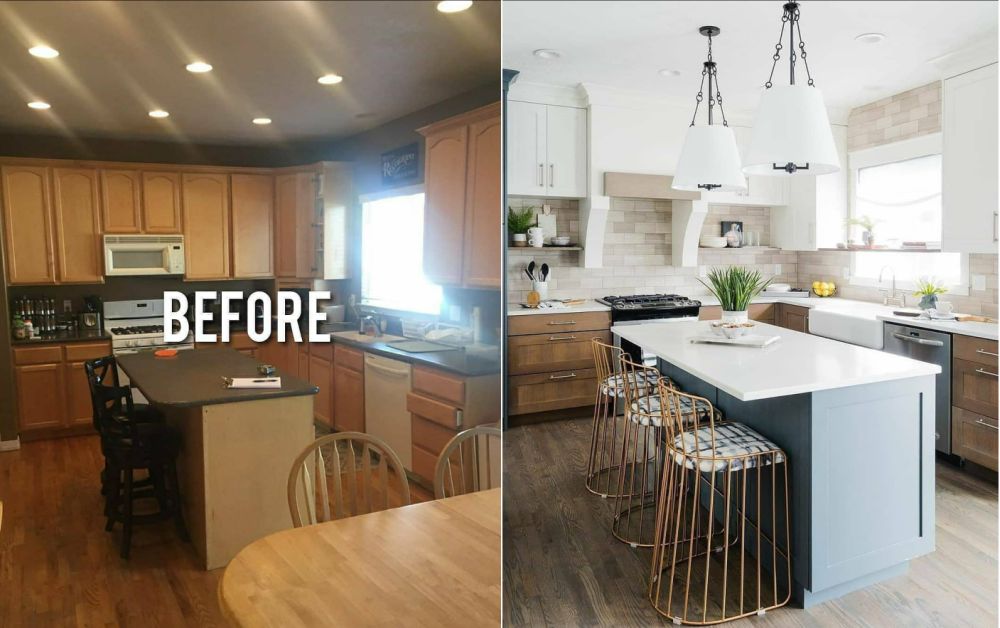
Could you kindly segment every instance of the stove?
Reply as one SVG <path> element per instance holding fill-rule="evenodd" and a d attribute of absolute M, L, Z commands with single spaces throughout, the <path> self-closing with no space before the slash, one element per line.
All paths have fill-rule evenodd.
<path fill-rule="evenodd" d="M 599 302 L 609 306 L 611 310 L 613 324 L 650 322 L 697 319 L 701 305 L 700 301 L 690 299 L 681 295 L 671 294 L 651 294 L 647 295 L 607 296 L 597 300 Z"/>

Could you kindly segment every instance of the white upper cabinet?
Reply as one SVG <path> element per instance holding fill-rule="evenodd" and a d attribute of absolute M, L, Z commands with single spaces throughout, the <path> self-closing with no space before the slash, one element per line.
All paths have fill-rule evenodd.
<path fill-rule="evenodd" d="M 789 186 L 789 177 L 751 176 L 747 178 L 747 190 L 738 192 L 702 192 L 702 199 L 714 204 L 768 206 L 783 205 L 788 202 Z M 730 125 L 736 138 L 737 146 L 742 161 L 749 145 L 752 128 Z"/>
<path fill-rule="evenodd" d="M 942 219 L 942 249 L 950 252 L 997 253 L 998 168 L 997 145 L 998 121 L 998 85 L 997 64 L 995 63 L 945 80 L 943 88 Z"/>
<path fill-rule="evenodd" d="M 552 197 L 582 198 L 587 195 L 587 110 L 580 108 L 513 101 L 509 101 L 507 107 L 507 131 L 508 135 L 507 164 L 508 194 Z"/>

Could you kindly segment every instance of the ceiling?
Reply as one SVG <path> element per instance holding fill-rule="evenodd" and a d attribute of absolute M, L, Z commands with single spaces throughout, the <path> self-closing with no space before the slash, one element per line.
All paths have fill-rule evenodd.
<path fill-rule="evenodd" d="M 522 71 L 517 80 L 567 86 L 590 83 L 652 94 L 665 101 L 694 106 L 707 40 L 697 32 L 700 25 L 721 26 L 722 34 L 713 40 L 713 51 L 727 112 L 752 112 L 769 74 L 781 24 L 782 2 L 703 1 L 699 2 L 543 2 L 505 1 L 503 17 L 503 67 Z M 845 118 L 849 109 L 945 77 L 955 68 L 966 69 L 997 60 L 997 3 L 969 1 L 900 2 L 890 1 L 842 2 L 814 0 L 801 3 L 800 25 L 812 74 L 834 118 Z M 787 32 L 775 84 L 788 81 Z M 880 32 L 888 37 L 875 45 L 854 41 L 857 34 Z M 558 50 L 563 56 L 552 60 L 537 58 L 532 51 L 545 48 Z M 663 77 L 657 73 L 660 69 L 681 70 L 680 76 Z"/>
<path fill-rule="evenodd" d="M 479 0 L 467 12 L 440 14 L 431 2 L 0 2 L 0 129 L 29 133 L 245 144 L 346 136 L 408 114 L 497 79 L 500 58 L 499 3 Z M 42 43 L 60 50 L 60 57 L 47 60 L 28 55 L 27 48 Z M 198 59 L 214 65 L 213 72 L 192 74 L 184 66 Z M 345 81 L 332 87 L 318 84 L 316 78 L 327 73 L 341 74 Z M 38 99 L 53 105 L 47 112 L 29 109 L 25 103 Z M 149 110 L 169 110 L 169 119 L 150 119 Z M 271 117 L 269 127 L 251 124 L 254 117 Z"/>

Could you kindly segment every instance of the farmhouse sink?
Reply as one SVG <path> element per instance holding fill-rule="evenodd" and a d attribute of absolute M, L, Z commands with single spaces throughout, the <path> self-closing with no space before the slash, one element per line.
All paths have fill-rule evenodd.
<path fill-rule="evenodd" d="M 883 323 L 876 318 L 877 310 L 873 308 L 845 309 L 827 309 L 815 308 L 808 314 L 809 334 L 817 335 L 860 346 L 881 350 L 883 349 Z"/>

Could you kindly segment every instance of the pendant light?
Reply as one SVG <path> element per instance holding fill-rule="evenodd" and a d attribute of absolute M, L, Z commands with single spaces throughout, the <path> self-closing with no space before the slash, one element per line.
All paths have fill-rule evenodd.
<path fill-rule="evenodd" d="M 678 190 L 696 191 L 705 190 L 739 191 L 746 190 L 746 181 L 740 166 L 740 158 L 733 131 L 728 126 L 722 105 L 722 96 L 718 86 L 717 67 L 712 57 L 712 38 L 722 31 L 716 26 L 703 26 L 698 31 L 708 38 L 708 56 L 703 65 L 701 86 L 697 95 L 694 113 L 684 141 L 671 187 Z M 704 98 L 703 90 L 707 78 L 708 85 L 707 125 L 695 126 L 699 106 Z M 714 124 L 714 108 L 717 104 L 722 118 L 722 125 Z"/>
<path fill-rule="evenodd" d="M 809 70 L 806 51 L 799 24 L 800 12 L 798 2 L 789 2 L 783 5 L 782 27 L 773 57 L 773 63 L 752 131 L 750 146 L 744 160 L 743 173 L 750 175 L 820 175 L 835 172 L 840 169 L 839 159 L 822 94 L 815 86 Z M 786 25 L 788 27 L 789 65 L 789 85 L 772 85 L 774 73 L 781 55 Z M 808 79 L 806 84 L 796 83 L 796 64 L 800 56 Z"/>

